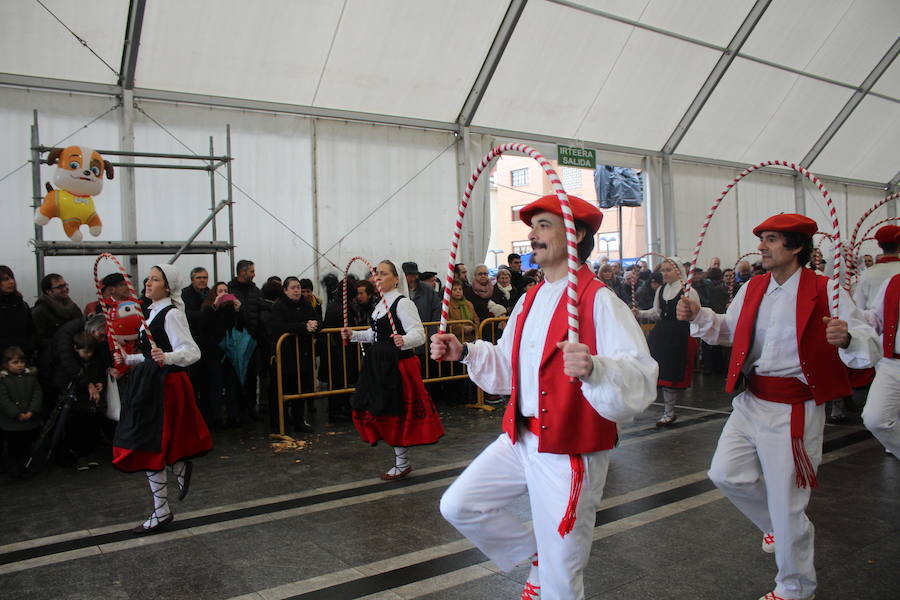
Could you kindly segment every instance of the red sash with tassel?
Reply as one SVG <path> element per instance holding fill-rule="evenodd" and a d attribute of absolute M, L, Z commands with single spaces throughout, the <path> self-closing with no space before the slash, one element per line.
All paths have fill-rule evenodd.
<path fill-rule="evenodd" d="M 812 488 L 819 487 L 815 471 L 804 444 L 805 416 L 805 402 L 814 399 L 810 387 L 797 378 L 787 377 L 772 377 L 759 375 L 754 372 L 748 378 L 748 388 L 753 395 L 762 400 L 791 405 L 790 427 L 792 452 L 795 470 L 795 479 L 797 487 L 804 488 L 808 485 Z"/>

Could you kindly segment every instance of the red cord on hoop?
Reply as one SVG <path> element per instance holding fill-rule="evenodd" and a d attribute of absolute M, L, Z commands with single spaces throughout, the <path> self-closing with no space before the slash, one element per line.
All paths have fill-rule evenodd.
<path fill-rule="evenodd" d="M 124 268 L 115 256 L 109 253 L 101 253 L 95 260 L 93 268 L 93 275 L 99 303 L 105 319 L 108 333 L 112 331 L 112 325 L 110 321 L 110 317 L 102 293 L 102 281 L 99 277 L 98 271 L 101 260 L 106 259 L 114 263 L 124 278 L 132 299 L 140 306 L 140 301 L 131 281 L 130 275 Z M 139 313 L 145 334 L 152 348 L 157 348 L 156 344 L 145 318 L 142 313 Z M 118 341 L 113 337 L 113 343 L 117 351 L 124 361 L 124 353 Z"/>
<path fill-rule="evenodd" d="M 759 255 L 761 256 L 760 252 L 756 251 L 750 251 L 738 257 L 732 270 L 735 275 L 738 264 L 748 256 Z M 735 281 L 732 281 L 732 285 L 728 286 L 729 300 L 729 305 L 733 299 L 734 291 L 734 287 Z"/>
<path fill-rule="evenodd" d="M 837 213 L 830 195 L 822 182 L 814 175 L 802 166 L 787 161 L 773 160 L 751 165 L 745 169 L 728 184 L 713 203 L 701 227 L 699 236 L 692 255 L 691 270 L 696 266 L 697 260 L 711 220 L 719 205 L 730 190 L 742 179 L 756 170 L 769 166 L 781 166 L 790 168 L 799 173 L 816 185 L 825 201 L 828 215 L 831 219 L 832 235 L 834 246 L 834 273 L 833 278 L 837 284 L 831 299 L 831 308 L 834 315 L 838 315 L 840 285 L 843 272 L 841 255 L 843 250 Z M 686 293 L 690 290 L 691 281 L 687 280 Z"/>
<path fill-rule="evenodd" d="M 373 276 L 376 274 L 376 270 L 370 262 L 361 256 L 355 256 L 348 262 L 344 271 L 344 276 L 342 284 L 343 288 L 343 323 L 344 327 L 348 327 L 348 294 L 347 283 L 350 268 L 355 261 L 363 262 L 369 269 Z M 397 331 L 393 317 L 377 277 L 373 277 L 376 288 L 384 304 L 388 317 L 392 333 L 396 335 Z M 343 339 L 344 346 L 348 344 L 349 340 Z"/>
<path fill-rule="evenodd" d="M 451 245 L 442 305 L 439 333 L 446 333 L 450 296 L 459 242 L 466 209 L 476 182 L 483 171 L 494 159 L 509 151 L 522 153 L 536 160 L 544 170 L 559 200 L 566 233 L 568 275 L 567 280 L 567 340 L 571 343 L 577 343 L 579 339 L 579 328 L 577 308 L 577 278 L 578 260 L 576 235 L 574 219 L 568 197 L 556 172 L 548 160 L 533 148 L 527 145 L 518 143 L 507 143 L 494 148 L 485 155 L 470 177 L 458 209 Z"/>
<path fill-rule="evenodd" d="M 896 216 L 880 220 L 868 228 L 859 242 L 856 242 L 852 248 L 852 263 L 854 271 L 850 275 L 857 275 L 862 243 L 866 241 L 873 240 L 876 238 L 868 236 L 878 226 L 891 222 L 900 220 L 900 216 Z"/>
<path fill-rule="evenodd" d="M 847 251 L 849 255 L 856 246 L 857 244 L 856 239 L 859 231 L 864 221 L 879 208 L 890 201 L 900 197 L 900 192 L 895 192 L 885 197 L 866 210 L 857 222 L 849 239 Z M 851 273 L 856 270 L 857 264 L 849 265 L 847 266 L 851 269 Z"/>
<path fill-rule="evenodd" d="M 682 277 L 682 273 L 681 269 L 673 259 L 660 253 L 652 252 L 648 252 L 635 259 L 634 265 L 644 258 L 650 256 L 655 256 L 661 258 L 664 262 L 668 262 L 675 266 L 680 281 L 684 288 L 684 280 Z M 633 278 L 631 283 L 632 293 L 632 308 L 636 307 L 636 300 L 637 278 Z"/>

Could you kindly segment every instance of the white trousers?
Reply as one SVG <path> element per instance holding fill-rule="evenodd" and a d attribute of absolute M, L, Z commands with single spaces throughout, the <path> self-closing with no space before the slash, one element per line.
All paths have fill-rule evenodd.
<path fill-rule="evenodd" d="M 601 499 L 609 462 L 609 450 L 582 455 L 585 471 L 573 530 L 562 539 L 557 530 L 568 505 L 572 475 L 569 455 L 542 453 L 537 452 L 538 438 L 530 432 L 522 431 L 516 444 L 512 444 L 508 436 L 503 434 L 483 451 L 465 470 L 443 495 L 440 506 L 443 517 L 471 541 L 505 572 L 538 553 L 541 600 L 574 600 L 584 598 L 583 571 L 588 561 L 597 509 Z M 529 496 L 533 523 L 532 527 L 527 526 L 509 510 L 512 503 L 527 492 Z"/>
<path fill-rule="evenodd" d="M 870 388 L 862 415 L 864 424 L 883 445 L 898 458 L 900 458 L 900 359 L 892 359 L 884 358 L 878 362 L 876 376 Z"/>
<path fill-rule="evenodd" d="M 734 411 L 725 424 L 710 467 L 709 477 L 737 508 L 763 532 L 775 532 L 775 558 L 778 570 L 775 580 L 775 594 L 787 598 L 806 598 L 812 596 L 816 587 L 816 575 L 813 560 L 814 527 L 805 514 L 811 491 L 809 487 L 799 489 L 796 485 L 790 433 L 791 405 L 761 400 L 747 390 L 733 399 Z M 815 470 L 821 462 L 825 415 L 824 405 L 817 406 L 811 399 L 805 403 L 804 445 Z"/>

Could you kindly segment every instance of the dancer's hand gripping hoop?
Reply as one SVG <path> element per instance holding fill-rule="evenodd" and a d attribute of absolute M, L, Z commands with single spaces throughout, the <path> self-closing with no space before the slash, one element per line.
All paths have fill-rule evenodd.
<path fill-rule="evenodd" d="M 355 256 L 349 260 L 344 271 L 344 276 L 342 284 L 343 288 L 343 324 L 344 328 L 348 328 L 348 286 L 347 286 L 349 271 L 353 263 L 357 261 L 363 262 L 369 269 L 373 276 L 378 293 L 381 298 L 386 310 L 393 336 L 397 334 L 396 328 L 392 314 L 385 298 L 379 281 L 376 275 L 376 270 L 370 262 L 361 256 Z M 343 346 L 349 345 L 349 339 L 343 339 Z"/>
<path fill-rule="evenodd" d="M 100 306 L 106 321 L 107 331 L 107 335 L 111 336 L 115 349 L 115 354 L 114 358 L 117 363 L 124 361 L 124 351 L 116 338 L 112 335 L 113 328 L 108 308 L 104 300 L 102 292 L 102 281 L 98 273 L 100 262 L 104 259 L 110 260 L 117 268 L 124 278 L 132 300 L 140 306 L 140 301 L 131 281 L 130 274 L 124 268 L 115 256 L 109 253 L 101 253 L 95 260 L 93 268 L 93 274 L 98 300 Z M 143 315 L 142 310 L 138 312 L 143 329 L 152 349 L 156 349 L 157 346 L 147 323 Z"/>
<path fill-rule="evenodd" d="M 556 172 L 546 158 L 528 145 L 517 143 L 507 143 L 494 148 L 486 154 L 472 174 L 459 205 L 451 245 L 443 297 L 439 333 L 444 334 L 447 329 L 450 295 L 462 226 L 468 204 L 476 182 L 486 167 L 496 158 L 507 152 L 515 152 L 524 154 L 536 160 L 544 170 L 560 202 L 566 233 L 566 241 L 568 257 L 567 296 L 567 341 L 571 343 L 579 343 L 579 329 L 577 307 L 577 275 L 578 263 L 576 234 L 574 220 L 568 197 Z"/>
<path fill-rule="evenodd" d="M 695 266 L 712 217 L 726 195 L 739 181 L 751 173 L 764 167 L 773 166 L 781 166 L 789 168 L 799 173 L 816 185 L 825 201 L 828 215 L 831 219 L 831 233 L 834 255 L 834 273 L 833 278 L 837 284 L 831 299 L 832 314 L 838 314 L 840 284 L 842 279 L 843 270 L 842 265 L 842 256 L 843 250 L 837 213 L 832 200 L 828 191 L 820 180 L 806 169 L 795 163 L 778 160 L 773 161 L 766 161 L 747 167 L 726 186 L 718 197 L 713 203 L 701 227 L 697 242 L 693 251 L 690 268 L 691 272 Z M 685 293 L 689 292 L 691 288 L 690 278 L 685 287 Z"/>

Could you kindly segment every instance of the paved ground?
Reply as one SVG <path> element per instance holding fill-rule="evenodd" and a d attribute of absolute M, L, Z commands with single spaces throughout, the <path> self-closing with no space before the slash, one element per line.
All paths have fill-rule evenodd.
<path fill-rule="evenodd" d="M 438 498 L 464 466 L 499 433 L 499 414 L 441 405 L 441 415 L 448 433 L 438 445 L 411 449 L 413 475 L 399 482 L 383 483 L 376 476 L 392 464 L 392 451 L 384 446 L 373 448 L 361 443 L 350 426 L 317 424 L 317 433 L 302 436 L 304 448 L 279 448 L 270 444 L 262 424 L 217 433 L 215 451 L 197 462 L 191 494 L 183 503 L 174 502 L 176 521 L 166 533 L 138 539 L 126 532 L 149 513 L 150 499 L 143 476 L 120 474 L 107 464 L 86 473 L 58 467 L 20 483 L 0 478 L 0 598 L 206 599 L 344 598 L 517 599 L 527 572 L 522 568 L 502 574 L 439 516 Z M 759 551 L 760 534 L 712 486 L 704 475 L 730 405 L 720 378 L 699 375 L 674 428 L 659 431 L 652 426 L 662 410 L 656 404 L 626 429 L 613 457 L 585 581 L 589 599 L 755 599 L 773 588 L 774 558 Z M 826 461 L 818 472 L 822 487 L 814 493 L 809 513 L 816 526 L 816 559 L 820 599 L 894 599 L 900 591 L 900 461 L 884 452 L 858 424 L 826 426 Z M 529 519 L 525 499 L 514 507 Z"/>

